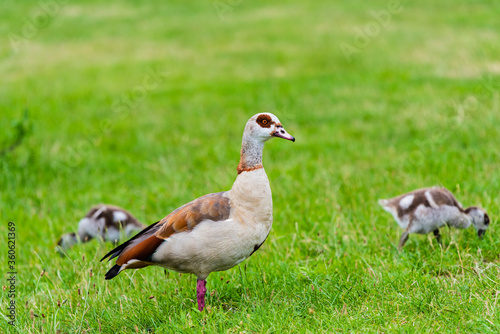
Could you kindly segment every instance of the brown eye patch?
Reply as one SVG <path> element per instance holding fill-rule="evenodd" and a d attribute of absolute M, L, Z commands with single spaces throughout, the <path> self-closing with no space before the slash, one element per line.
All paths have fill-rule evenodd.
<path fill-rule="evenodd" d="M 256 121 L 261 127 L 266 128 L 270 128 L 273 123 L 274 123 L 269 115 L 263 114 L 261 115 L 259 115 Z"/>

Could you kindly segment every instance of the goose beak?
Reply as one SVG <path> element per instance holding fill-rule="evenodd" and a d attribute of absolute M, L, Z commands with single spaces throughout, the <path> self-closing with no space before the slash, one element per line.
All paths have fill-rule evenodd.
<path fill-rule="evenodd" d="M 281 125 L 277 125 L 275 130 L 273 134 L 272 132 L 272 136 L 281 138 L 295 142 L 295 138 L 288 133 Z"/>
<path fill-rule="evenodd" d="M 486 231 L 487 230 L 478 230 L 478 237 L 481 238 L 485 235 Z"/>

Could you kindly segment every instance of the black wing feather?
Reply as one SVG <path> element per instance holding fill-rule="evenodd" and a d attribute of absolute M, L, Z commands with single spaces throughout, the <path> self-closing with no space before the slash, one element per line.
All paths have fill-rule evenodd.
<path fill-rule="evenodd" d="M 100 260 L 101 262 L 108 257 L 111 256 L 108 260 L 109 261 L 118 256 L 130 243 L 132 241 L 136 239 L 150 230 L 157 225 L 160 221 L 150 225 L 141 231 L 136 235 L 127 241 L 115 248 L 109 252 Z"/>

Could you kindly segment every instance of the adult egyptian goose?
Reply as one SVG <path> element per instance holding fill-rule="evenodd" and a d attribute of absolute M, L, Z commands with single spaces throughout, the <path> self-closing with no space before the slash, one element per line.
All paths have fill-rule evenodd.
<path fill-rule="evenodd" d="M 273 219 L 272 196 L 268 178 L 262 164 L 262 155 L 265 142 L 274 137 L 295 141 L 294 137 L 287 133 L 276 116 L 269 113 L 259 113 L 250 118 L 246 124 L 243 135 L 240 161 L 237 169 L 238 175 L 230 190 L 203 196 L 178 208 L 157 223 L 150 225 L 130 240 L 110 251 L 100 260 L 117 258 L 116 263 L 104 276 L 108 280 L 113 278 L 125 269 L 134 269 L 155 265 L 183 273 L 190 273 L 197 276 L 197 296 L 198 308 L 201 312 L 205 308 L 206 278 L 211 272 L 227 270 L 238 264 L 253 254 L 265 241 L 270 231 Z"/>
<path fill-rule="evenodd" d="M 58 242 L 59 250 L 66 250 L 78 242 L 87 242 L 94 238 L 106 241 L 118 242 L 122 230 L 125 235 L 129 236 L 138 231 L 142 230 L 145 226 L 137 220 L 134 216 L 124 209 L 113 205 L 108 205 L 100 204 L 91 208 L 84 217 L 79 221 L 77 233 L 69 233 L 62 236 Z"/>
<path fill-rule="evenodd" d="M 426 234 L 433 232 L 438 242 L 440 242 L 440 237 L 439 228 L 445 225 L 461 229 L 468 228 L 471 224 L 476 228 L 479 238 L 484 235 L 489 225 L 490 220 L 485 210 L 477 207 L 471 207 L 464 209 L 451 192 L 445 188 L 432 187 L 420 189 L 389 199 L 381 199 L 379 202 L 383 209 L 393 215 L 399 226 L 405 230 L 400 239 L 399 244 L 399 250 L 403 247 L 411 233 Z"/>

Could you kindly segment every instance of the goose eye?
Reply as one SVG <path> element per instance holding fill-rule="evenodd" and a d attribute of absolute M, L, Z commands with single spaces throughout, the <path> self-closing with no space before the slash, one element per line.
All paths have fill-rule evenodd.
<path fill-rule="evenodd" d="M 265 125 L 267 125 L 268 121 L 269 120 L 264 119 L 263 121 L 262 119 L 262 124 Z"/>

